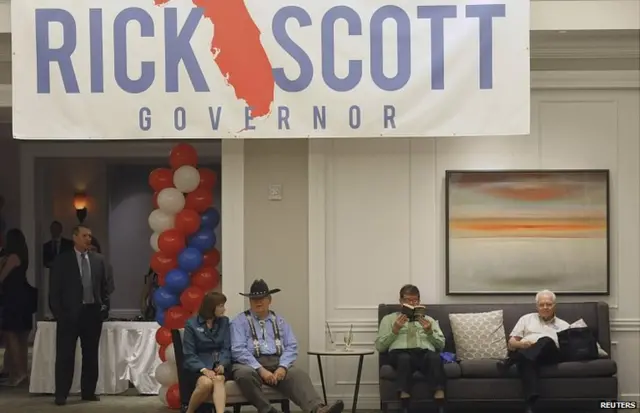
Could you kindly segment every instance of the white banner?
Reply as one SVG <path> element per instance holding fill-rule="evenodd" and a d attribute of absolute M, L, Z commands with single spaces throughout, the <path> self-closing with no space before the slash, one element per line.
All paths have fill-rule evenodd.
<path fill-rule="evenodd" d="M 529 134 L 530 119 L 529 0 L 289 0 L 154 0 L 21 0 L 12 2 L 13 88 L 13 132 L 18 139 L 260 138 L 327 137 L 419 137 Z"/>

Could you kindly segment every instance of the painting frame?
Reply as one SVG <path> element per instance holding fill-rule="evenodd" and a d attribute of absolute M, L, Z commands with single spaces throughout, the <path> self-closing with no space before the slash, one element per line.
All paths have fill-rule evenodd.
<path fill-rule="evenodd" d="M 549 288 L 541 282 L 538 288 L 532 288 L 510 291 L 474 291 L 458 289 L 454 286 L 457 274 L 452 269 L 454 260 L 461 258 L 455 256 L 455 252 L 452 252 L 451 235 L 452 184 L 457 177 L 485 177 L 510 175 L 517 176 L 536 175 L 563 176 L 567 177 L 581 174 L 599 177 L 602 181 L 605 200 L 602 206 L 605 210 L 605 216 L 603 220 L 606 226 L 604 238 L 606 242 L 602 253 L 605 261 L 604 265 L 606 268 L 600 276 L 599 281 L 603 287 L 596 290 L 582 290 L 577 285 L 572 289 L 554 292 L 560 296 L 611 296 L 611 218 L 610 197 L 610 169 L 557 169 L 541 170 L 529 169 L 511 170 L 446 170 L 444 179 L 445 193 L 445 283 L 447 296 L 517 296 L 532 295 L 541 290 Z"/>

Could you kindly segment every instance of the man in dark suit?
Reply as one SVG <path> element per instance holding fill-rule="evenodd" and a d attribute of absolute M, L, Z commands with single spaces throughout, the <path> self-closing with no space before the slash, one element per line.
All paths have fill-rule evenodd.
<path fill-rule="evenodd" d="M 65 405 L 72 384 L 76 348 L 78 337 L 81 341 L 82 356 L 81 393 L 82 399 L 88 401 L 99 401 L 98 397 L 95 393 L 99 373 L 98 354 L 104 312 L 108 310 L 109 297 L 114 290 L 114 282 L 110 266 L 102 255 L 90 250 L 92 235 L 90 228 L 80 224 L 73 229 L 73 249 L 58 255 L 52 266 L 50 281 L 50 303 L 52 312 L 57 321 L 55 376 L 55 404 Z"/>
<path fill-rule="evenodd" d="M 46 268 L 50 269 L 56 257 L 61 253 L 72 250 L 74 245 L 73 241 L 66 238 L 62 237 L 63 228 L 61 223 L 58 221 L 53 221 L 50 225 L 51 240 L 45 243 L 44 243 L 42 251 L 43 255 L 43 263 Z"/>

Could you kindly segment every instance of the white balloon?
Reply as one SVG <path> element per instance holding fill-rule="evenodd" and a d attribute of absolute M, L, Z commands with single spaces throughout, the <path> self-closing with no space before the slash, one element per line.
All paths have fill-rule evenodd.
<path fill-rule="evenodd" d="M 155 377 L 158 382 L 163 386 L 167 386 L 168 387 L 178 382 L 177 370 L 176 365 L 168 362 L 164 362 L 157 366 L 155 373 Z"/>
<path fill-rule="evenodd" d="M 150 245 L 152 249 L 156 252 L 160 251 L 158 244 L 158 240 L 160 233 L 156 232 L 155 232 L 151 235 L 150 240 Z"/>
<path fill-rule="evenodd" d="M 199 186 L 200 180 L 200 175 L 197 169 L 188 165 L 186 165 L 179 168 L 174 172 L 173 177 L 173 181 L 175 188 L 184 193 L 189 193 L 195 190 Z"/>
<path fill-rule="evenodd" d="M 161 386 L 160 390 L 159 388 L 158 396 L 162 403 L 166 405 L 166 396 L 168 389 L 169 388 L 165 386 Z"/>
<path fill-rule="evenodd" d="M 166 347 L 165 351 L 165 355 L 167 362 L 169 362 L 177 367 L 176 363 L 175 354 L 174 348 L 172 343 Z"/>
<path fill-rule="evenodd" d="M 157 201 L 159 209 L 166 213 L 171 215 L 175 215 L 183 209 L 185 205 L 185 198 L 182 192 L 175 188 L 166 188 L 158 193 Z"/>
<path fill-rule="evenodd" d="M 167 213 L 159 209 L 155 209 L 149 216 L 148 221 L 149 225 L 154 232 L 160 233 L 166 230 L 174 227 L 174 222 L 175 216 Z"/>

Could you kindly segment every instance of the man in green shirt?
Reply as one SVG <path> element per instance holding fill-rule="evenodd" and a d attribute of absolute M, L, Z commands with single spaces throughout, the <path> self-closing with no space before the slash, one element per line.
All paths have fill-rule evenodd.
<path fill-rule="evenodd" d="M 444 401 L 445 376 L 443 364 L 439 353 L 444 349 L 445 339 L 437 320 L 425 315 L 418 315 L 411 319 L 400 311 L 386 315 L 381 321 L 377 338 L 375 342 L 378 352 L 389 352 L 390 362 L 396 371 L 398 390 L 401 399 L 406 403 L 411 396 L 413 372 L 420 371 L 425 377 L 429 385 L 434 391 L 434 399 L 439 402 Z M 420 292 L 416 286 L 409 284 L 402 287 L 399 294 L 401 305 L 415 308 L 420 305 Z M 441 403 L 439 413 L 444 413 L 444 408 Z"/>

